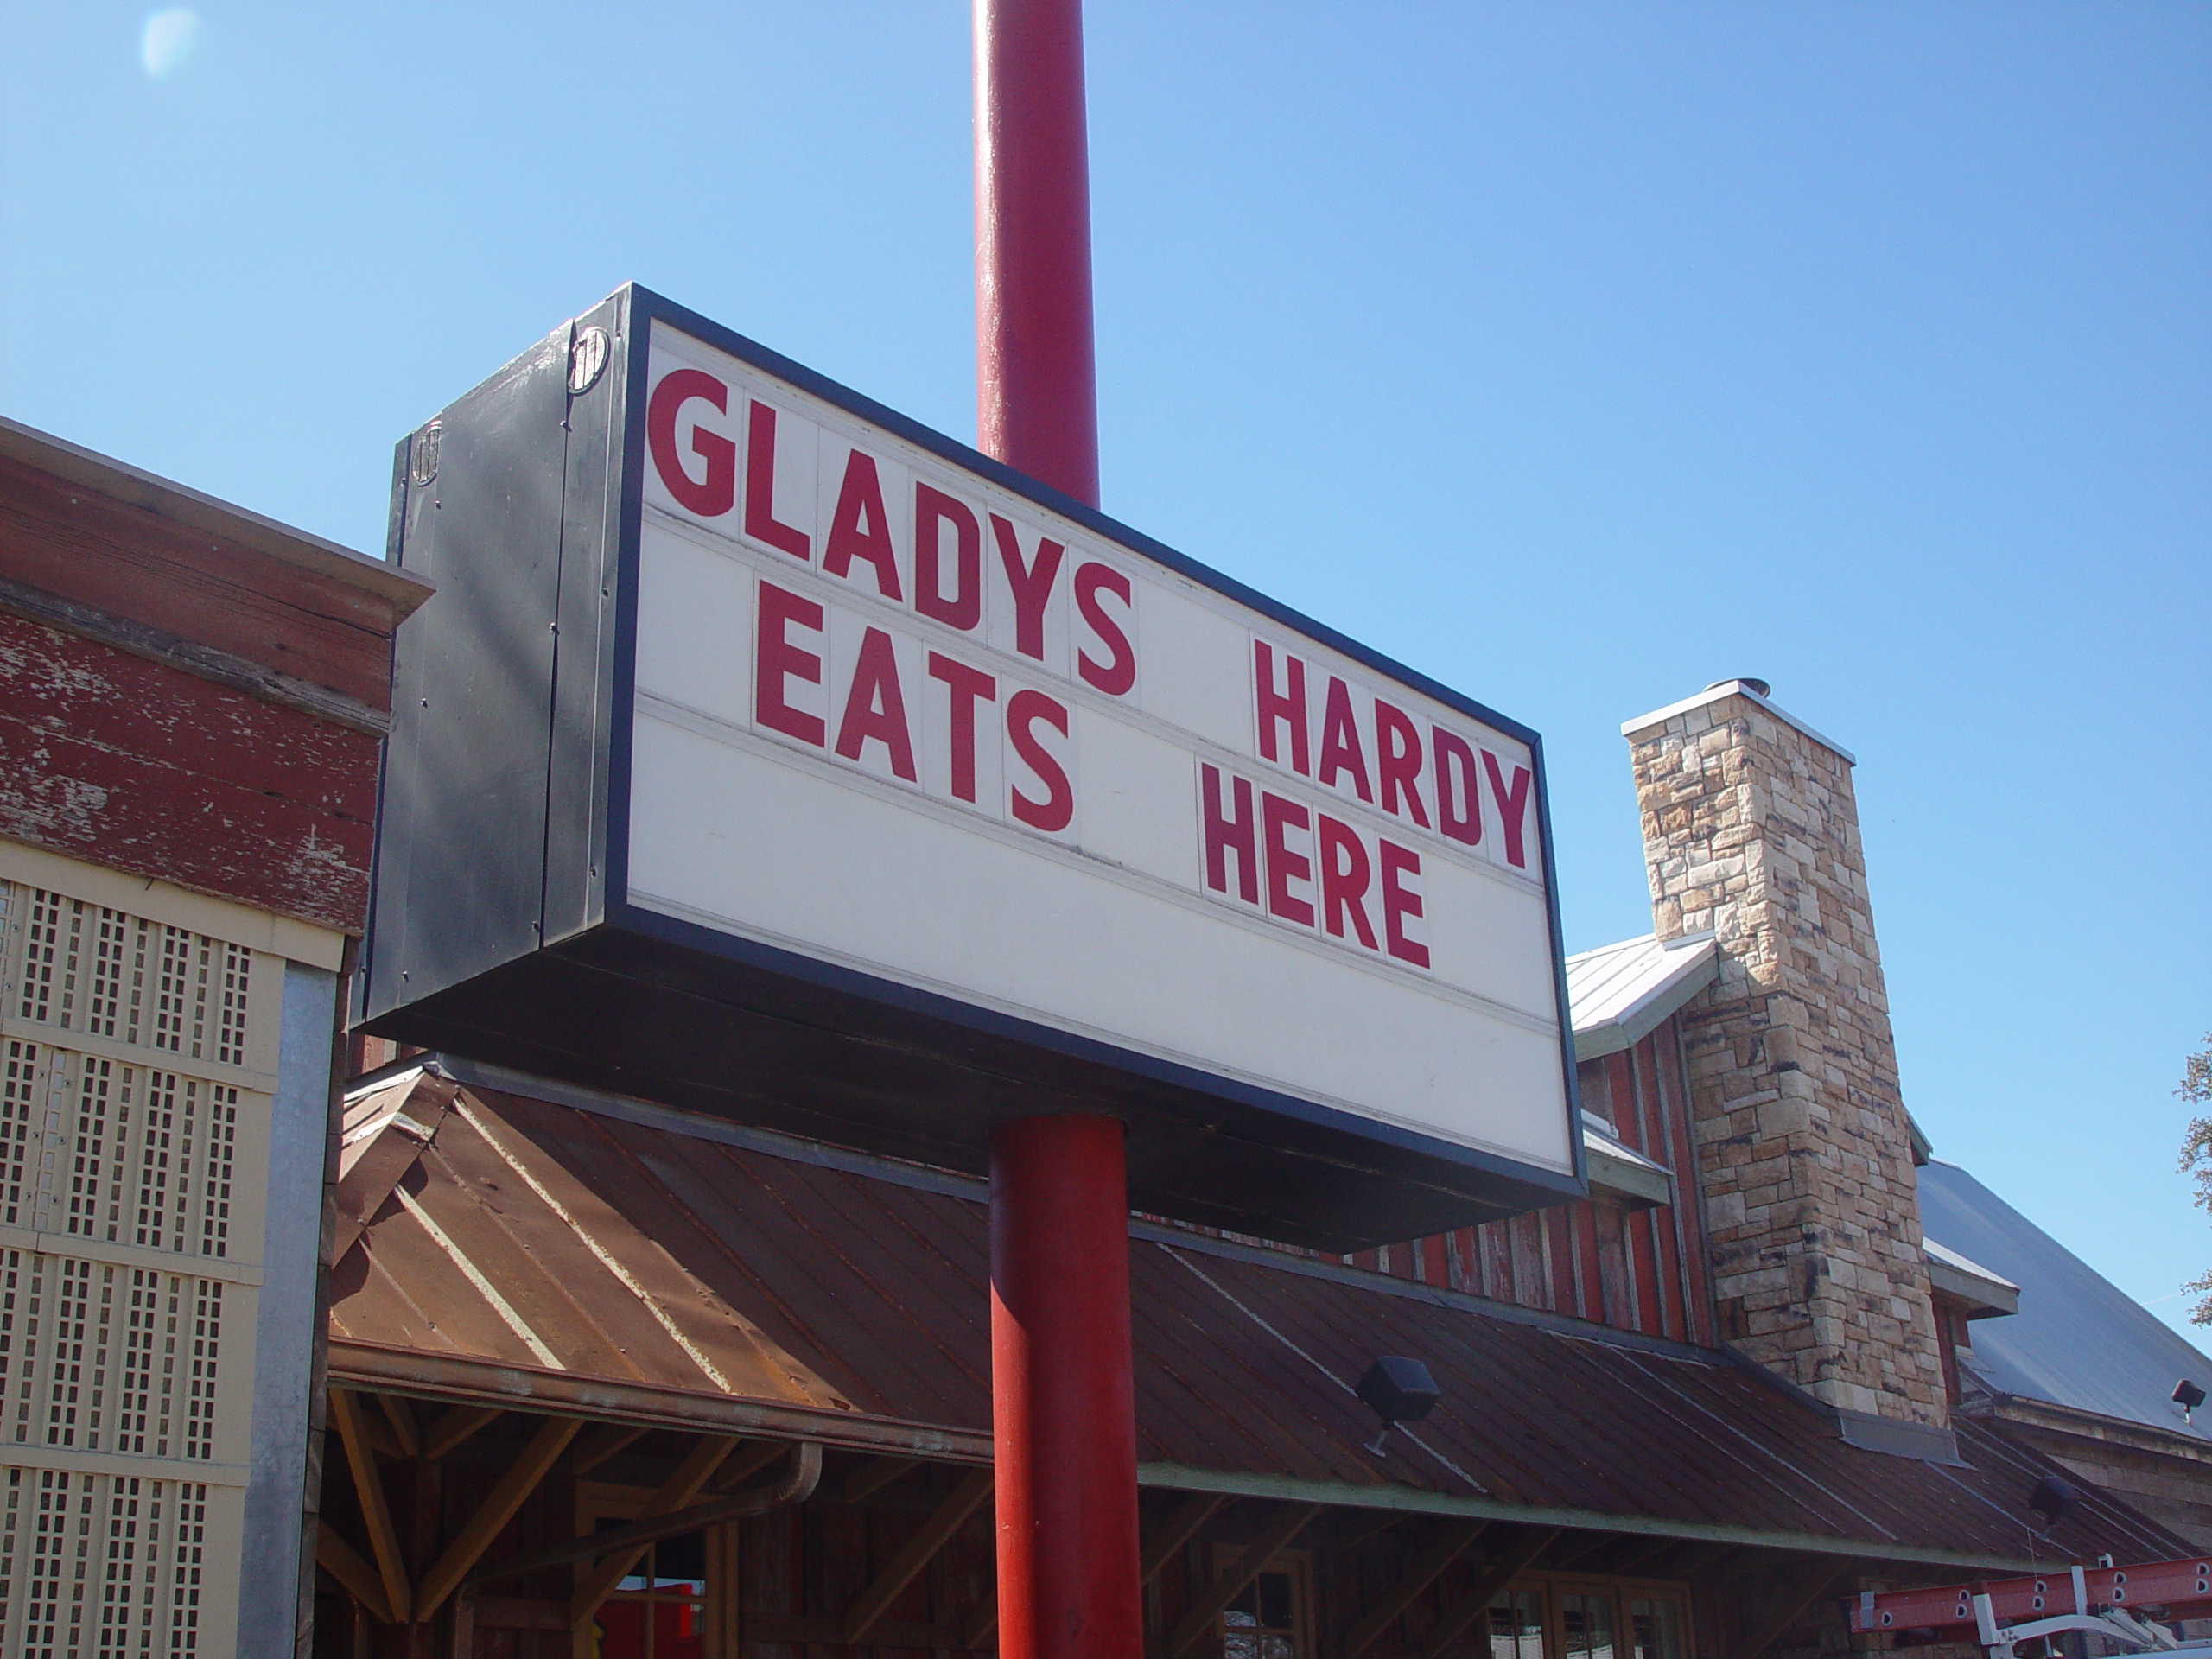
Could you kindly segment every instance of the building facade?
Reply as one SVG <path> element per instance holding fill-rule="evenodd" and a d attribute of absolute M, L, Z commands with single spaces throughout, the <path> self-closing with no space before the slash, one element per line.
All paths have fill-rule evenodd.
<path fill-rule="evenodd" d="M 302 1568 L 311 1559 L 322 1294 L 318 1264 L 341 981 L 364 907 L 392 633 L 424 588 L 381 564 L 10 423 L 0 425 L 0 1650 L 25 1656 L 292 1654 L 297 1645 Z"/>
<path fill-rule="evenodd" d="M 1569 963 L 1590 1198 L 1347 1258 L 1132 1217 L 1147 1652 L 1242 1658 L 1741 1659 L 1849 1649 L 1843 1603 L 1859 1591 L 2025 1571 L 2034 1558 L 2156 1560 L 2199 1546 L 2182 1509 L 2146 1512 L 1974 1405 L 1968 1321 L 1999 1320 L 2035 1293 L 1923 1234 L 1916 1181 L 1925 1153 L 1898 1090 L 1845 753 L 1738 680 L 1628 725 L 1654 890 L 1655 931 Z M 985 1192 L 971 1178 L 796 1141 L 721 1119 L 368 1041 L 348 1109 L 329 1351 L 346 1454 L 326 1507 L 319 1638 L 324 1653 L 846 1659 L 888 1649 L 981 1653 L 992 1646 Z M 1443 1393 L 1428 1420 L 1382 1435 L 1352 1386 L 1380 1354 L 1421 1357 Z M 2075 1509 L 2045 1527 L 2026 1499 L 2062 1468 L 2084 1489 Z"/>

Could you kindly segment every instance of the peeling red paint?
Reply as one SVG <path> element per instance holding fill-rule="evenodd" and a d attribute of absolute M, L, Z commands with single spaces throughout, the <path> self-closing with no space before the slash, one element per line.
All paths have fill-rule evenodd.
<path fill-rule="evenodd" d="M 358 932 L 365 916 L 380 745 L 377 740 L 98 643 L 0 613 L 0 834 L 346 932 Z"/>

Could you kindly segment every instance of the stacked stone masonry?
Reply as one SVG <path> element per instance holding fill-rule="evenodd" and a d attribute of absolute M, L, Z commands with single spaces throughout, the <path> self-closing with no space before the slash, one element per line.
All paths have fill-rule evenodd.
<path fill-rule="evenodd" d="M 1721 1333 L 1736 1346 L 1837 1408 L 1942 1427 L 1948 1415 L 1920 1228 L 1911 1148 L 1868 897 L 1849 760 L 1755 698 L 1735 692 L 1629 732 L 1659 937 L 1713 931 L 1721 948 L 1722 977 L 1685 1011 L 1683 1024 Z"/>

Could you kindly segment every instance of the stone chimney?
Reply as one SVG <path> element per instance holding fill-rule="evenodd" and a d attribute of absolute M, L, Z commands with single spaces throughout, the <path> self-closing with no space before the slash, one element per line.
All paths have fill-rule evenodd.
<path fill-rule="evenodd" d="M 1943 1429 L 1947 1408 L 1916 1199 L 1914 1160 L 1867 893 L 1849 753 L 1771 703 L 1764 682 L 1732 679 L 1627 724 L 1659 938 L 1710 931 L 1719 942 L 1721 977 L 1683 1013 L 1683 1028 L 1721 1334 L 1732 1345 L 1839 1409 L 1847 1438 L 1916 1438 L 1856 1417 Z"/>

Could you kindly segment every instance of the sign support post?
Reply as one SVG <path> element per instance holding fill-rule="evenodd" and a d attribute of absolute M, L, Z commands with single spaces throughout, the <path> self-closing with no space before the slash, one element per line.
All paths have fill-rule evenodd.
<path fill-rule="evenodd" d="M 1141 1650 L 1124 1126 L 1109 1116 L 1039 1116 L 1001 1123 L 991 1139 L 991 1307 L 999 1638 L 1001 1659 L 1134 1659 Z M 1099 501 L 1081 0 L 975 0 L 978 448 L 1090 506 Z"/>

